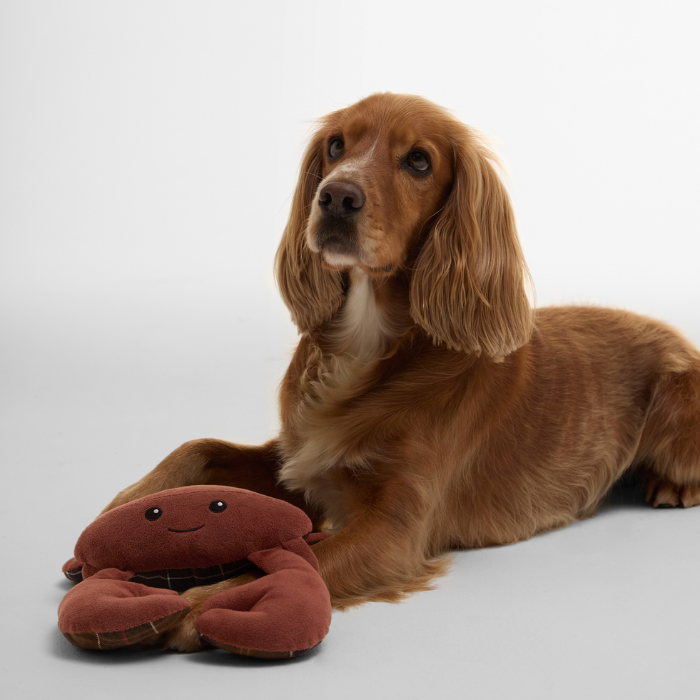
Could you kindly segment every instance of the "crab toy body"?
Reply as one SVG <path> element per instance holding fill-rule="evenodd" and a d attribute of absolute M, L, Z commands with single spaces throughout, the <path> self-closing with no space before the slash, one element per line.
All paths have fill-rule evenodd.
<path fill-rule="evenodd" d="M 194 626 L 208 643 L 239 654 L 272 658 L 294 657 L 315 647 L 327 634 L 331 617 L 330 595 L 318 572 L 318 563 L 305 538 L 311 532 L 311 522 L 301 510 L 283 501 L 241 489 L 219 486 L 190 486 L 163 491 L 115 508 L 97 518 L 81 535 L 75 549 L 75 557 L 63 569 L 70 580 L 84 579 L 67 594 L 59 607 L 59 628 L 71 643 L 86 649 L 113 649 L 129 645 L 154 643 L 161 635 L 179 623 L 190 610 L 190 603 L 177 592 L 231 578 L 256 567 L 267 574 L 251 582 L 216 594 L 206 602 Z"/>

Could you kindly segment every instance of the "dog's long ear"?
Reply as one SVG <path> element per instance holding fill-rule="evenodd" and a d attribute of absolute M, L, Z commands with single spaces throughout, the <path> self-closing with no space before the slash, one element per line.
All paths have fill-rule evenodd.
<path fill-rule="evenodd" d="M 454 153 L 454 177 L 451 191 L 443 208 L 438 214 L 418 255 L 410 287 L 411 316 L 434 340 L 452 349 L 479 355 L 483 353 L 498 361 L 527 342 L 532 331 L 532 312 L 525 286 L 529 278 L 518 239 L 512 208 L 508 195 L 493 166 L 493 155 L 463 126 L 464 131 L 451 140 Z"/>
<path fill-rule="evenodd" d="M 322 155 L 325 142 L 322 133 L 317 133 L 313 138 L 303 158 L 299 178 L 293 198 L 290 216 L 276 255 L 275 266 L 276 279 L 282 296 L 292 315 L 292 319 L 301 333 L 307 333 L 329 319 L 342 303 L 343 295 L 340 273 L 322 269 L 320 257 L 309 250 L 306 239 L 307 220 L 312 208 L 317 187 L 322 177 Z"/>

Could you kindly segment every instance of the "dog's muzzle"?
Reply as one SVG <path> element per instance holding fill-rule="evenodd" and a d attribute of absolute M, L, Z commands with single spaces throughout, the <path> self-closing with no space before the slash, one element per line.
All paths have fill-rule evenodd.
<path fill-rule="evenodd" d="M 318 205 L 323 213 L 317 229 L 316 241 L 318 248 L 326 254 L 349 256 L 358 256 L 357 234 L 355 217 L 362 209 L 366 200 L 365 194 L 359 186 L 353 183 L 344 181 L 331 181 L 322 187 L 319 193 Z"/>

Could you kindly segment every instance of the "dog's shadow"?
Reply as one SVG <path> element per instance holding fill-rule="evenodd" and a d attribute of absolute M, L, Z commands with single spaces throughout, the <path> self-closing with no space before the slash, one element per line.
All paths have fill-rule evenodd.
<path fill-rule="evenodd" d="M 631 473 L 626 473 L 613 487 L 608 495 L 601 504 L 598 512 L 601 513 L 611 509 L 628 508 L 650 508 L 646 501 L 645 493 L 638 475 Z"/>

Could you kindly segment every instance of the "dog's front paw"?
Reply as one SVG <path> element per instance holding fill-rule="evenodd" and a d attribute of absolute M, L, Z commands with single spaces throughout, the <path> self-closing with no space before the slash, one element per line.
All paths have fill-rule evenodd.
<path fill-rule="evenodd" d="M 191 607 L 186 616 L 164 636 L 164 643 L 166 648 L 176 651 L 189 653 L 202 650 L 206 645 L 194 625 L 195 620 L 200 616 L 203 606 L 212 596 L 234 587 L 248 583 L 258 578 L 259 574 L 251 572 L 242 574 L 236 578 L 209 585 L 189 589 L 180 595 L 189 602 Z"/>
<path fill-rule="evenodd" d="M 164 640 L 165 647 L 172 650 L 181 652 L 190 653 L 199 651 L 203 648 L 204 644 L 199 633 L 194 626 L 194 622 L 199 615 L 200 609 L 195 610 L 190 610 L 184 619 L 175 627 L 166 634 Z"/>

